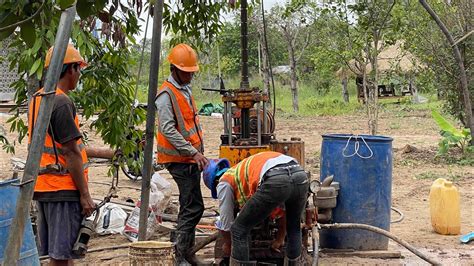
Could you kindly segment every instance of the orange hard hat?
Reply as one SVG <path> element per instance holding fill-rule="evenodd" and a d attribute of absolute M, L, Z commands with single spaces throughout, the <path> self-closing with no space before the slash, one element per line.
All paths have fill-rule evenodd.
<path fill-rule="evenodd" d="M 88 65 L 79 52 L 72 44 L 68 44 L 68 45 L 65 56 L 63 62 L 63 64 L 79 63 L 82 69 Z M 53 50 L 52 46 L 48 51 L 46 55 L 45 62 L 45 66 L 43 67 L 47 68 L 49 66 L 51 59 Z"/>
<path fill-rule="evenodd" d="M 197 54 L 193 48 L 186 44 L 181 43 L 172 48 L 167 58 L 170 63 L 179 69 L 185 72 L 195 72 L 199 71 L 198 60 Z"/>

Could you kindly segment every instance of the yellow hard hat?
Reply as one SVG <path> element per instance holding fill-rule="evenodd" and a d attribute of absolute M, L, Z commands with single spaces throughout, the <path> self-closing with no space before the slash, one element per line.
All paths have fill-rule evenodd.
<path fill-rule="evenodd" d="M 88 65 L 87 63 L 80 54 L 78 50 L 71 44 L 68 44 L 68 45 L 65 56 L 63 62 L 63 64 L 79 63 L 82 69 Z M 44 66 L 46 69 L 49 65 L 51 60 L 53 50 L 53 46 L 48 51 L 46 55 L 45 62 L 45 66 Z"/>
<path fill-rule="evenodd" d="M 179 69 L 186 72 L 195 72 L 199 71 L 198 60 L 197 54 L 193 48 L 186 44 L 181 43 L 172 48 L 167 58 L 170 63 Z"/>

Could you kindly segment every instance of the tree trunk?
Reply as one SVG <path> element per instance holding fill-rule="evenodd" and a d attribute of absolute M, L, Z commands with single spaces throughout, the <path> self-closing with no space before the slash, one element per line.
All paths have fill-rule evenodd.
<path fill-rule="evenodd" d="M 293 47 L 292 46 L 290 41 L 288 44 L 289 57 L 290 61 L 290 84 L 292 95 L 292 103 L 294 112 L 298 113 L 299 111 L 298 93 L 297 88 L 297 80 L 296 65 L 296 61 Z"/>
<path fill-rule="evenodd" d="M 430 15 L 437 24 L 446 37 L 449 43 L 453 48 L 454 56 L 457 63 L 459 67 L 460 73 L 461 88 L 463 96 L 465 118 L 464 122 L 466 126 L 470 128 L 471 140 L 471 145 L 474 146 L 474 127 L 473 110 L 471 104 L 470 93 L 468 85 L 468 81 L 463 58 L 458 47 L 453 38 L 451 34 L 439 17 L 432 9 L 429 5 L 425 0 L 419 0 L 420 3 Z"/>
<path fill-rule="evenodd" d="M 348 84 L 348 80 L 347 76 L 344 76 L 342 80 L 342 93 L 343 99 L 345 103 L 349 103 L 349 99 Z"/>

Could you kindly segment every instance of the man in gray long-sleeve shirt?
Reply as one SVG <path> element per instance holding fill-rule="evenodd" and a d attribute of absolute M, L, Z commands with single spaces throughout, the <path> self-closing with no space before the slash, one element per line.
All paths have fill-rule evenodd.
<path fill-rule="evenodd" d="M 195 238 L 195 228 L 202 216 L 204 207 L 200 186 L 201 171 L 208 164 L 208 160 L 203 154 L 203 144 L 201 127 L 197 113 L 197 108 L 189 85 L 195 72 L 199 70 L 197 62 L 197 55 L 193 49 L 185 44 L 179 44 L 170 51 L 168 58 L 170 65 L 171 75 L 162 85 L 158 93 L 155 103 L 158 113 L 157 155 L 159 163 L 164 164 L 179 187 L 179 199 L 180 207 L 176 232 L 175 247 L 177 265 L 196 265 L 200 263 L 194 255 L 189 254 Z"/>

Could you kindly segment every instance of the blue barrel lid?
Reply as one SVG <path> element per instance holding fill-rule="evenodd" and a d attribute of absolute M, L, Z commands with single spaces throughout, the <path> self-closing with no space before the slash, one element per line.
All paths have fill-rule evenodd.
<path fill-rule="evenodd" d="M 343 140 L 347 140 L 352 137 L 352 138 L 355 142 L 356 139 L 362 138 L 366 140 L 366 141 L 377 142 L 392 142 L 394 138 L 378 135 L 364 135 L 344 134 L 324 134 L 322 135 L 323 139 L 330 139 Z"/>
<path fill-rule="evenodd" d="M 15 179 L 11 179 L 3 181 L 0 181 L 0 186 L 6 186 L 11 184 L 12 183 L 19 181 L 19 179 L 17 178 Z"/>

